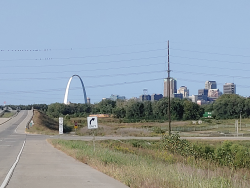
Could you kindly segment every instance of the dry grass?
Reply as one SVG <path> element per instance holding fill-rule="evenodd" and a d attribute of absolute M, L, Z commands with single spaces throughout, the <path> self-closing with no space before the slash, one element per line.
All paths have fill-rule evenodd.
<path fill-rule="evenodd" d="M 112 135 L 119 136 L 145 136 L 149 137 L 156 136 L 161 136 L 161 133 L 154 131 L 155 128 L 160 129 L 167 131 L 169 125 L 167 121 L 162 123 L 158 122 L 148 122 L 141 120 L 140 122 L 132 123 L 121 123 L 119 119 L 114 118 L 110 117 L 111 118 L 98 118 L 98 122 L 99 128 L 97 131 L 97 136 L 108 136 Z M 176 127 L 185 128 L 194 128 L 199 129 L 199 127 L 205 127 L 213 125 L 234 125 L 235 119 L 227 120 L 214 120 L 212 119 L 210 123 L 204 122 L 200 125 L 196 125 L 192 124 L 192 121 L 172 121 L 171 125 L 174 129 Z M 223 128 L 219 128 L 221 127 L 209 130 L 201 131 L 180 132 L 181 137 L 182 136 L 221 136 L 219 132 L 231 132 L 231 133 L 235 132 L 235 127 L 227 128 L 228 127 Z M 70 120 L 66 120 L 69 126 L 74 126 L 74 121 L 77 121 L 79 126 L 77 133 L 79 135 L 90 135 L 93 133 L 87 129 L 87 122 L 86 118 L 81 118 L 71 118 Z M 242 131 L 239 131 L 239 133 L 250 133 L 250 119 L 242 119 Z M 249 127 L 245 126 L 249 123 Z"/>
<path fill-rule="evenodd" d="M 38 110 L 34 110 L 33 120 L 34 124 L 31 128 L 27 129 L 26 128 L 26 132 L 36 134 L 40 134 L 53 135 L 58 134 L 58 132 L 59 126 L 57 122 L 47 116 L 43 113 L 39 112 Z"/>
<path fill-rule="evenodd" d="M 232 187 L 246 188 L 250 186 L 250 178 L 248 169 L 233 170 L 225 167 L 219 167 L 215 164 L 211 164 L 207 161 L 202 160 L 186 159 L 180 156 L 170 154 L 165 151 L 146 149 L 138 148 L 134 148 L 123 142 L 122 141 L 119 149 L 113 141 L 96 142 L 96 152 L 93 152 L 93 148 L 91 142 L 75 141 L 49 140 L 56 148 L 60 149 L 69 155 L 116 179 L 117 179 L 130 187 L 137 188 L 141 187 L 144 188 L 151 188 L 170 187 L 174 188 L 178 187 L 183 188 L 189 187 L 193 188 L 200 187 L 210 187 L 214 188 L 221 187 L 225 188 Z"/>

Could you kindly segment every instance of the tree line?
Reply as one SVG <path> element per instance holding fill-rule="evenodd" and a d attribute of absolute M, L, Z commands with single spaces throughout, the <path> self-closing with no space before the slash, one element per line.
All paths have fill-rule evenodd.
<path fill-rule="evenodd" d="M 86 117 L 90 114 L 109 114 L 114 117 L 122 119 L 143 120 L 168 120 L 168 98 L 163 98 L 158 101 L 146 101 L 142 102 L 133 100 L 123 101 L 122 100 L 114 101 L 107 99 L 100 101 L 99 103 L 91 104 L 71 103 L 73 104 L 66 105 L 62 103 L 53 103 L 49 105 L 45 104 L 21 105 L 9 105 L 12 109 L 16 109 L 18 107 L 23 110 L 28 110 L 33 108 L 40 110 L 44 112 L 48 115 L 55 118 L 60 116 L 79 117 Z M 211 104 L 201 106 L 186 99 L 181 99 L 175 98 L 171 99 L 170 110 L 172 120 L 196 120 L 202 118 L 204 112 L 212 112 L 212 117 L 216 119 L 228 119 L 239 118 L 240 113 L 244 119 L 250 117 L 250 98 L 246 98 L 235 94 L 224 94 Z"/>
<path fill-rule="evenodd" d="M 54 103 L 48 106 L 46 112 L 49 116 L 54 117 L 58 117 L 62 115 L 72 117 L 86 117 L 90 114 L 108 114 L 116 118 L 131 120 L 167 120 L 168 118 L 167 114 L 168 104 L 168 99 L 166 98 L 160 99 L 162 100 L 152 102 L 148 101 L 141 102 L 133 100 L 123 101 L 114 101 L 107 99 L 95 104 L 71 104 L 67 105 L 60 103 Z M 199 119 L 204 114 L 204 109 L 198 105 L 188 100 L 172 99 L 171 102 L 171 118 L 174 120 L 184 120 Z"/>

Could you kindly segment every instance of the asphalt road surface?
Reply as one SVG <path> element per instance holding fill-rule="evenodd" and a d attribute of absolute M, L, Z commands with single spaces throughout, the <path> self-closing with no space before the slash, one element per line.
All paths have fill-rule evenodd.
<path fill-rule="evenodd" d="M 0 182 L 3 182 L 9 171 L 12 166 L 16 160 L 17 157 L 21 149 L 26 138 L 26 134 L 18 134 L 15 132 L 18 125 L 22 124 L 24 119 L 28 116 L 28 111 L 22 111 L 14 118 L 1 125 L 0 126 Z"/>
<path fill-rule="evenodd" d="M 30 135 L 25 133 L 25 128 L 34 113 L 31 111 L 21 111 L 17 116 L 0 125 L 0 188 L 8 187 L 9 188 L 39 188 L 50 187 L 57 188 L 72 187 L 76 188 L 80 187 L 97 188 L 127 188 L 127 186 L 112 178 L 94 169 L 87 165 L 77 161 L 51 146 L 51 145 L 47 143 L 46 139 L 52 137 L 43 135 Z M 66 136 L 56 136 L 52 138 L 65 138 L 76 137 L 70 136 L 68 137 Z M 86 140 L 91 139 L 89 136 Z"/>

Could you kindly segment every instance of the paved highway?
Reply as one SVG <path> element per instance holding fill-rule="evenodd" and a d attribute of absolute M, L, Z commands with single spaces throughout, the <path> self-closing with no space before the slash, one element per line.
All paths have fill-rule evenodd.
<path fill-rule="evenodd" d="M 10 169 L 15 162 L 18 155 L 23 145 L 26 138 L 26 134 L 18 134 L 16 133 L 18 125 L 21 125 L 25 123 L 27 123 L 23 121 L 28 117 L 28 111 L 21 111 L 17 116 L 11 119 L 5 123 L 0 125 L 0 183 L 3 182 L 7 175 Z"/>

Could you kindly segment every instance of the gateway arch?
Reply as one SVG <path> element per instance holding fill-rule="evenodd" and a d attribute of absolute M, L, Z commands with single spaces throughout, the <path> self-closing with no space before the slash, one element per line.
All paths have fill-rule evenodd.
<path fill-rule="evenodd" d="M 86 105 L 87 103 L 87 98 L 85 88 L 82 80 L 80 76 L 78 75 L 73 75 L 69 80 L 67 85 L 64 99 L 64 104 L 68 104 L 68 94 L 69 88 L 72 78 L 76 76 L 77 77 L 80 79 L 82 86 L 84 96 L 85 102 Z"/>

